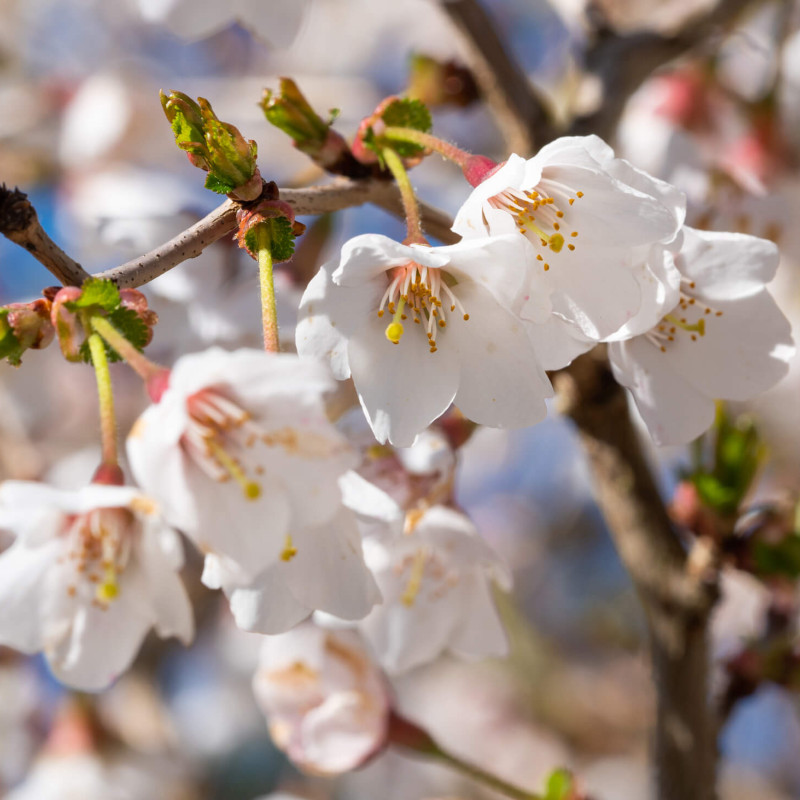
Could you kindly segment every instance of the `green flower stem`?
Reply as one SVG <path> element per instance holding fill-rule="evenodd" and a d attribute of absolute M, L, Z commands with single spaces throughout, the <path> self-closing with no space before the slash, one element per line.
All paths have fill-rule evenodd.
<path fill-rule="evenodd" d="M 98 333 L 92 333 L 88 338 L 88 343 L 95 371 L 98 393 L 99 403 L 103 464 L 110 466 L 118 466 L 117 431 L 112 384 L 104 341 Z"/>
<path fill-rule="evenodd" d="M 382 138 L 416 144 L 438 153 L 445 158 L 463 168 L 471 157 L 471 154 L 431 134 L 410 128 L 389 126 L 379 134 Z"/>
<path fill-rule="evenodd" d="M 422 233 L 421 220 L 419 206 L 407 172 L 401 158 L 390 147 L 382 150 L 382 157 L 386 165 L 391 172 L 399 188 L 406 218 L 407 226 L 407 243 L 428 243 Z"/>
<path fill-rule="evenodd" d="M 127 362 L 130 367 L 146 382 L 164 372 L 164 368 L 150 360 L 142 353 L 105 317 L 99 315 L 91 317 L 91 328 Z"/>
<path fill-rule="evenodd" d="M 514 800 L 543 800 L 541 796 L 524 790 L 456 757 L 437 746 L 436 752 L 431 754 L 436 758 L 462 774 L 489 788 Z"/>
<path fill-rule="evenodd" d="M 273 273 L 273 260 L 271 250 L 271 238 L 269 229 L 267 225 L 259 225 L 256 230 L 256 241 L 259 269 L 264 347 L 267 352 L 279 352 L 279 341 L 276 304 Z"/>

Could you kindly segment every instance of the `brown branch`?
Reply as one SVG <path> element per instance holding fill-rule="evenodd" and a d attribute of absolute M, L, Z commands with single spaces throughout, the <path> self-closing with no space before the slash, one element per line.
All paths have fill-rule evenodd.
<path fill-rule="evenodd" d="M 470 52 L 470 66 L 484 98 L 491 108 L 504 137 L 508 150 L 527 156 L 533 153 L 536 145 L 541 146 L 554 137 L 547 112 L 520 65 L 509 53 L 508 47 L 499 34 L 492 20 L 478 0 L 443 0 L 442 7 L 461 32 Z"/>
<path fill-rule="evenodd" d="M 705 42 L 737 20 L 738 16 L 756 0 L 721 0 L 711 12 L 701 19 L 692 19 L 674 36 L 665 36 L 652 32 L 637 32 L 626 35 L 620 35 L 605 27 L 597 31 L 595 41 L 585 54 L 584 65 L 586 71 L 600 78 L 603 89 L 602 101 L 597 111 L 574 120 L 564 135 L 582 135 L 594 133 L 609 141 L 613 137 L 617 124 L 630 97 L 653 72 Z"/>
<path fill-rule="evenodd" d="M 707 622 L 718 592 L 715 585 L 691 569 L 688 557 L 672 526 L 627 411 L 626 392 L 614 379 L 601 348 L 597 348 L 554 377 L 565 410 L 577 425 L 592 471 L 596 496 L 622 560 L 631 575 L 645 611 L 651 642 L 652 664 L 658 696 L 655 747 L 659 800 L 713 800 L 715 779 L 715 721 L 708 702 L 708 665 Z"/>
<path fill-rule="evenodd" d="M 4 184 L 0 184 L 0 232 L 10 240 L 24 248 L 39 261 L 62 283 L 79 285 L 90 275 L 52 241 L 40 224 L 37 213 L 24 192 L 17 189 L 8 189 Z"/>
<path fill-rule="evenodd" d="M 96 277 L 114 280 L 121 288 L 134 288 L 146 284 L 184 261 L 198 256 L 212 243 L 234 232 L 236 225 L 236 213 L 239 207 L 234 201 L 228 200 L 194 225 L 153 251 L 112 269 L 99 273 Z M 341 180 L 324 186 L 301 189 L 280 189 L 280 198 L 292 206 L 297 215 L 314 215 L 327 213 L 371 202 L 398 216 L 404 215 L 398 191 L 394 184 L 383 180 L 356 181 Z M 441 240 L 451 242 L 459 238 L 450 231 L 451 218 L 426 204 L 420 204 L 424 228 Z"/>

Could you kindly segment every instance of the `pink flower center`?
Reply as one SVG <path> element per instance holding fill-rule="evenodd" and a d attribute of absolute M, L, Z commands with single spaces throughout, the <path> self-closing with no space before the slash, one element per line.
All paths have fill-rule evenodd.
<path fill-rule="evenodd" d="M 233 479 L 239 484 L 246 499 L 255 500 L 261 495 L 261 485 L 250 476 L 241 456 L 262 438 L 262 431 L 250 421 L 250 415 L 231 400 L 215 389 L 204 389 L 189 397 L 186 405 L 189 417 L 189 422 L 181 438 L 181 443 L 185 451 L 204 472 L 215 481 L 224 482 Z M 263 474 L 263 468 L 257 465 L 252 471 L 257 475 Z"/>
<path fill-rule="evenodd" d="M 132 512 L 126 508 L 100 508 L 71 518 L 63 532 L 69 541 L 69 547 L 66 557 L 67 561 L 74 564 L 78 581 L 69 583 L 67 590 L 68 596 L 85 595 L 87 586 L 92 597 L 92 605 L 105 609 L 119 594 L 119 577 L 124 571 L 129 559 L 132 545 L 139 532 L 139 524 Z"/>

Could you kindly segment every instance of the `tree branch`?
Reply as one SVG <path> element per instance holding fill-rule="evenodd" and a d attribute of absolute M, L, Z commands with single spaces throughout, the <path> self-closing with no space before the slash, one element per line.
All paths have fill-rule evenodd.
<path fill-rule="evenodd" d="M 755 0 L 721 0 L 711 12 L 700 20 L 690 20 L 683 29 L 673 36 L 666 37 L 657 33 L 646 31 L 620 35 L 606 27 L 598 29 L 594 43 L 584 55 L 584 69 L 600 78 L 603 88 L 602 101 L 597 111 L 574 120 L 564 135 L 585 135 L 593 133 L 607 140 L 613 137 L 617 124 L 630 97 L 654 71 L 708 40 L 735 20 Z"/>
<path fill-rule="evenodd" d="M 507 44 L 503 42 L 491 18 L 477 0 L 443 0 L 442 6 L 460 31 L 470 51 L 470 66 L 484 98 L 491 108 L 503 135 L 508 150 L 526 156 L 533 154 L 536 144 L 540 147 L 555 136 L 547 112 L 520 65 L 509 53 Z"/>
<path fill-rule="evenodd" d="M 597 348 L 554 376 L 565 411 L 577 425 L 591 467 L 596 496 L 622 560 L 631 575 L 644 608 L 650 636 L 654 678 L 658 695 L 655 748 L 659 800 L 711 800 L 715 795 L 716 728 L 707 693 L 708 660 L 707 627 L 709 615 L 717 596 L 717 585 L 707 582 L 705 574 L 693 574 L 685 551 L 672 527 L 628 413 L 625 390 L 615 381 L 602 348 Z"/>
<path fill-rule="evenodd" d="M 216 209 L 189 228 L 151 252 L 111 269 L 98 273 L 95 277 L 114 280 L 121 288 L 133 288 L 142 286 L 186 260 L 196 257 L 209 245 L 234 231 L 236 227 L 236 213 L 239 207 L 235 201 L 227 200 Z M 34 208 L 23 192 L 0 186 L 0 232 L 30 252 L 64 285 L 81 285 L 90 275 L 53 242 L 41 226 Z M 403 211 L 396 185 L 382 180 L 354 181 L 340 180 L 328 185 L 299 189 L 281 189 L 280 196 L 300 215 L 317 215 L 372 202 L 397 216 L 402 216 Z M 442 212 L 425 204 L 420 204 L 424 227 L 433 236 L 450 244 L 460 238 L 450 230 L 451 219 Z"/>
<path fill-rule="evenodd" d="M 78 263 L 73 260 L 51 240 L 40 224 L 37 213 L 24 192 L 17 189 L 8 189 L 4 184 L 0 184 L 0 233 L 29 252 L 47 268 L 63 284 L 80 285 L 89 275 Z"/>

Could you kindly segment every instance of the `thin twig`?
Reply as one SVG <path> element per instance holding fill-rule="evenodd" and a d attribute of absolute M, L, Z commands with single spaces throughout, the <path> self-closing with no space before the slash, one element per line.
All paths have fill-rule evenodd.
<path fill-rule="evenodd" d="M 12 190 L 0 183 L 0 233 L 29 252 L 49 270 L 62 284 L 79 285 L 90 275 L 80 266 L 53 242 L 41 226 L 35 209 L 28 199 L 26 194 L 18 189 Z"/>
<path fill-rule="evenodd" d="M 532 155 L 536 146 L 541 146 L 554 137 L 546 109 L 538 97 L 521 67 L 509 53 L 509 48 L 499 34 L 492 19 L 477 0 L 444 0 L 442 7 L 460 30 L 470 51 L 470 65 L 484 98 L 491 108 L 505 140 L 508 150 L 525 156 Z"/>

